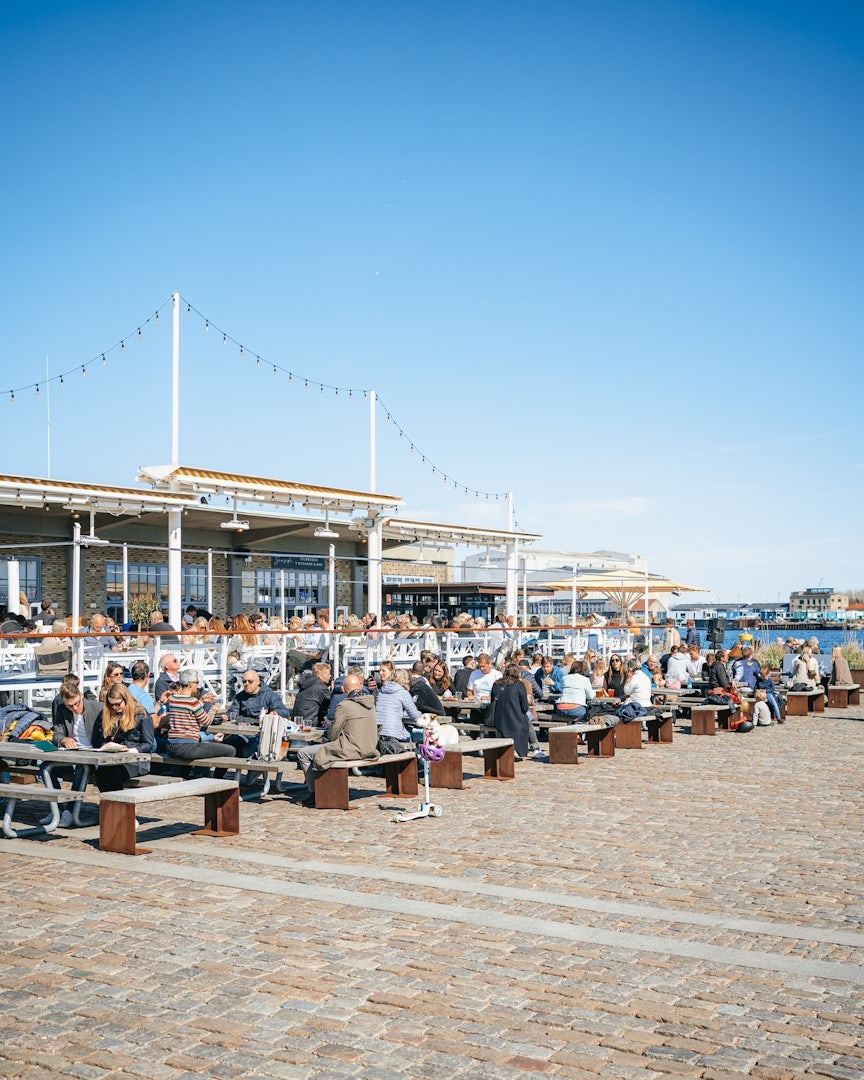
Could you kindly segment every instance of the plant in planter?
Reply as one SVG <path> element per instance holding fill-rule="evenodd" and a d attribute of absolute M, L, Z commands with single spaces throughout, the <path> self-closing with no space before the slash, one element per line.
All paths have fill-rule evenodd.
<path fill-rule="evenodd" d="M 840 645 L 841 653 L 846 659 L 853 676 L 860 685 L 864 685 L 864 650 L 855 636 L 847 633 Z"/>
<path fill-rule="evenodd" d="M 771 670 L 780 670 L 782 667 L 784 652 L 783 644 L 774 643 L 757 648 L 755 651 L 755 657 L 761 665 L 768 667 Z"/>
<path fill-rule="evenodd" d="M 130 620 L 136 623 L 139 631 L 144 631 L 149 627 L 151 613 L 161 606 L 153 593 L 139 593 L 129 599 L 128 609 Z"/>

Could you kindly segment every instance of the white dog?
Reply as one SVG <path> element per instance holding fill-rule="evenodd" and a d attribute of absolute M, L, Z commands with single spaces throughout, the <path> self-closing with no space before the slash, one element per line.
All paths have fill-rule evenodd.
<path fill-rule="evenodd" d="M 441 723 L 438 717 L 433 714 L 426 713 L 422 715 L 422 720 L 427 732 L 428 741 L 443 747 L 459 744 L 459 731 L 450 723 Z"/>

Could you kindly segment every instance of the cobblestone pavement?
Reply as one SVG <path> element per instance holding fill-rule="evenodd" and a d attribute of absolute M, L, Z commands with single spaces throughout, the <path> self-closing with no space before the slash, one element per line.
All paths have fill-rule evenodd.
<path fill-rule="evenodd" d="M 200 799 L 147 806 L 139 838 L 152 852 L 136 858 L 99 853 L 95 827 L 0 841 L 3 888 L 0 1077 L 360 1077 L 371 1080 L 401 1077 L 661 1077 L 864 1078 L 864 860 L 862 856 L 864 708 L 746 733 L 700 738 L 677 732 L 673 743 L 566 766 L 519 762 L 514 782 L 473 780 L 467 790 L 435 792 L 443 817 L 397 825 L 381 780 L 353 778 L 351 812 L 304 810 L 283 796 L 242 804 L 240 837 L 221 840 L 190 837 L 203 818 Z M 39 812 L 18 806 L 23 827 Z"/>

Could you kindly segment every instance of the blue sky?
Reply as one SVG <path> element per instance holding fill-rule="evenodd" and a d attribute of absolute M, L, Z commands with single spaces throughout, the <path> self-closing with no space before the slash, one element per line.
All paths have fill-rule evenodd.
<path fill-rule="evenodd" d="M 50 388 L 50 468 L 54 477 L 130 484 L 139 466 L 170 459 L 170 312 L 163 304 L 175 289 L 203 315 L 182 316 L 182 463 L 362 489 L 368 486 L 368 407 L 361 397 L 304 390 L 302 377 L 339 388 L 375 388 L 407 437 L 378 415 L 378 489 L 405 497 L 405 516 L 505 527 L 504 502 L 466 496 L 463 488 L 514 493 L 517 524 L 563 550 L 615 549 L 645 554 L 651 569 L 703 585 L 718 599 L 771 599 L 807 585 L 862 586 L 862 331 L 864 10 L 857 2 L 538 2 L 78 3 L 0 5 L 0 88 L 4 105 L 0 394 L 5 472 L 44 476 L 49 462 L 45 373 L 76 372 Z"/>

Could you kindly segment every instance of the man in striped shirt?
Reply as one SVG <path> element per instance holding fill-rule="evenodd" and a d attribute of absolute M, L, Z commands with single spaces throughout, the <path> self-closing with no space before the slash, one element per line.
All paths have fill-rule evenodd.
<path fill-rule="evenodd" d="M 178 674 L 179 688 L 168 698 L 167 705 L 168 740 L 167 747 L 169 755 L 186 760 L 196 760 L 214 757 L 232 757 L 236 755 L 235 747 L 224 744 L 206 730 L 215 715 L 216 709 L 214 704 L 208 709 L 198 698 L 199 677 L 195 670 L 187 669 Z"/>

